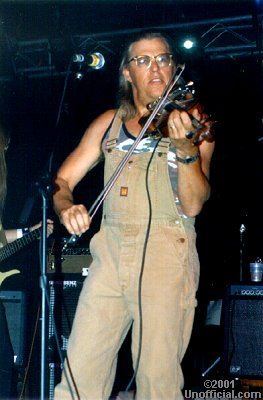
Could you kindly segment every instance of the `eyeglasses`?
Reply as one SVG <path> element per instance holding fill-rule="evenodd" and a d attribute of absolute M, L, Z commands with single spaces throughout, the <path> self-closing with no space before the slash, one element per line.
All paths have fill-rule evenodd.
<path fill-rule="evenodd" d="M 128 63 L 134 61 L 137 67 L 142 68 L 150 68 L 152 61 L 156 61 L 159 67 L 168 67 L 172 65 L 173 65 L 173 55 L 168 53 L 164 53 L 156 56 L 143 55 L 134 57 L 129 60 Z"/>

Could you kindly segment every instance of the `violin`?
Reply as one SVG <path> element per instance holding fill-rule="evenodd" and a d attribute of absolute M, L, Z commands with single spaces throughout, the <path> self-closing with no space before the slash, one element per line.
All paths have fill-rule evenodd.
<path fill-rule="evenodd" d="M 215 134 L 214 131 L 214 125 L 217 121 L 212 120 L 211 116 L 203 113 L 204 108 L 202 104 L 197 101 L 194 97 L 195 90 L 193 81 L 186 84 L 181 78 L 180 85 L 176 85 L 175 89 L 168 95 L 153 119 L 148 126 L 144 137 L 149 136 L 156 140 L 160 139 L 160 138 L 169 136 L 167 122 L 170 113 L 176 109 L 186 111 L 190 117 L 194 129 L 185 136 L 192 141 L 194 145 L 198 145 L 203 141 L 213 142 Z M 146 122 L 160 100 L 159 98 L 156 100 L 148 104 L 147 108 L 149 112 L 138 121 L 143 127 Z M 199 112 L 203 117 L 199 122 L 190 112 L 195 108 L 197 108 Z"/>

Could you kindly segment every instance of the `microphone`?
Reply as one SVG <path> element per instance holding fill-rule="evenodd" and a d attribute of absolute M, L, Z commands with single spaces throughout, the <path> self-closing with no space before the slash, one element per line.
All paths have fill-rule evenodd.
<path fill-rule="evenodd" d="M 73 57 L 73 62 L 77 62 L 82 63 L 84 62 L 89 66 L 94 69 L 100 69 L 104 66 L 105 62 L 104 56 L 100 53 L 96 52 L 96 53 L 89 54 L 86 56 L 85 56 L 81 54 L 75 54 Z"/>

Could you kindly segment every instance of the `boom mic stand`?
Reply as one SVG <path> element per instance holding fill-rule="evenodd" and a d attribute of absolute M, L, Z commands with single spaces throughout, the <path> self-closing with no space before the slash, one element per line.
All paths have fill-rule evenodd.
<path fill-rule="evenodd" d="M 40 276 L 40 286 L 42 295 L 41 298 L 41 376 L 40 395 L 40 399 L 43 400 L 45 399 L 45 394 L 46 372 L 45 366 L 46 348 L 46 285 L 47 279 L 46 275 L 47 265 L 47 218 L 48 200 L 52 190 L 51 180 L 47 174 L 46 176 L 42 177 L 40 181 L 36 185 L 42 198 L 42 226 L 40 260 L 41 273 Z"/>
<path fill-rule="evenodd" d="M 48 164 L 43 175 L 35 185 L 37 187 L 38 191 L 42 198 L 42 223 L 41 246 L 41 252 L 40 265 L 41 269 L 40 274 L 40 286 L 42 295 L 41 298 L 41 364 L 40 395 L 40 400 L 45 400 L 46 374 L 46 368 L 45 364 L 46 358 L 46 314 L 47 316 L 46 305 L 48 302 L 48 298 L 46 289 L 47 285 L 47 279 L 46 275 L 47 267 L 47 218 L 48 200 L 52 192 L 52 166 L 54 157 L 55 149 L 58 143 L 59 136 L 57 136 L 49 157 L 48 160 Z M 60 101 L 58 113 L 56 121 L 55 129 L 58 127 L 60 119 L 65 96 L 72 63 L 72 59 L 70 59 L 64 84 L 62 96 Z"/>
<path fill-rule="evenodd" d="M 40 261 L 40 265 L 41 269 L 40 274 L 40 286 L 42 295 L 41 298 L 41 369 L 40 392 L 40 400 L 45 400 L 46 368 L 45 364 L 46 358 L 46 314 L 47 316 L 46 305 L 48 302 L 48 298 L 46 289 L 47 285 L 47 279 L 46 275 L 47 267 L 47 218 L 48 200 L 52 192 L 52 166 L 54 157 L 55 149 L 58 143 L 59 136 L 57 136 L 49 157 L 47 168 L 43 170 L 46 171 L 35 184 L 42 199 L 42 223 Z M 71 74 L 72 58 L 71 58 L 68 66 L 64 84 L 55 126 L 55 130 L 58 127 L 60 119 L 65 96 L 69 77 Z"/>

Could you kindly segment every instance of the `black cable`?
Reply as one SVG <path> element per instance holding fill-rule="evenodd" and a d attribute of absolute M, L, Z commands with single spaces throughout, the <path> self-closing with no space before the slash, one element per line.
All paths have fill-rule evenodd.
<path fill-rule="evenodd" d="M 138 296 L 139 318 L 139 338 L 138 353 L 133 375 L 124 392 L 128 392 L 132 384 L 136 378 L 139 366 L 142 348 L 143 323 L 142 308 L 142 300 L 141 296 L 142 292 L 142 281 L 145 263 L 146 253 L 149 237 L 151 225 L 152 217 L 152 207 L 151 198 L 149 190 L 149 184 L 148 180 L 149 174 L 149 169 L 155 153 L 161 138 L 157 142 L 154 148 L 150 158 L 147 166 L 145 179 L 147 195 L 149 207 L 149 214 L 147 227 L 144 244 L 143 248 L 143 252 L 141 264 L 141 269 L 139 279 Z"/>
<path fill-rule="evenodd" d="M 69 76 L 71 75 L 71 68 L 73 61 L 71 57 L 70 59 L 67 70 L 66 69 L 66 74 L 64 82 L 62 94 L 60 102 L 54 130 L 56 130 L 59 124 L 60 120 L 65 97 L 66 93 L 66 88 L 67 90 Z M 50 175 L 52 171 L 52 167 L 55 150 L 61 136 L 61 133 L 57 135 L 57 136 L 50 154 L 48 161 L 47 171 L 49 175 Z"/>

